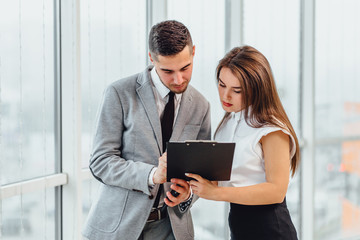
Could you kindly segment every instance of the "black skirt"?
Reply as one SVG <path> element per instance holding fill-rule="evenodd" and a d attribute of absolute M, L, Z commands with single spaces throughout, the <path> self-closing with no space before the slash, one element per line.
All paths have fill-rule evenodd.
<path fill-rule="evenodd" d="M 282 203 L 278 204 L 264 205 L 243 205 L 230 203 L 229 223 L 231 234 L 231 240 L 236 240 L 297 240 L 297 235 L 296 230 L 291 220 L 289 212 L 286 205 L 286 198 Z"/>

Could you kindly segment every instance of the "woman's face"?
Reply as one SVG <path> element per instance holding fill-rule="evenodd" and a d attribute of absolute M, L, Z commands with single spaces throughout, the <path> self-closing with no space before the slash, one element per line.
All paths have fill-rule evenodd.
<path fill-rule="evenodd" d="M 218 85 L 219 97 L 222 104 L 223 109 L 227 112 L 238 112 L 244 109 L 243 96 L 242 89 L 240 85 L 240 83 L 237 77 L 233 74 L 229 68 L 224 67 L 220 71 Z"/>

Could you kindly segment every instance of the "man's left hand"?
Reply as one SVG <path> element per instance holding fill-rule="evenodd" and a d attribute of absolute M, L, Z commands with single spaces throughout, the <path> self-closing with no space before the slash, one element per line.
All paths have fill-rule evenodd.
<path fill-rule="evenodd" d="M 182 179 L 174 179 L 176 178 L 172 179 L 171 180 L 172 185 L 169 187 L 179 193 L 180 194 L 176 197 L 174 197 L 168 190 L 166 193 L 167 198 L 164 199 L 164 201 L 169 207 L 173 207 L 189 199 L 191 193 L 190 186 L 187 181 L 186 181 Z M 170 200 L 170 201 L 168 200 L 169 198 Z"/>

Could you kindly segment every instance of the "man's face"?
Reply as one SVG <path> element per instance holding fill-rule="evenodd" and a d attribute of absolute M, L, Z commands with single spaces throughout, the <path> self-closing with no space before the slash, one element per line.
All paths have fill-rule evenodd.
<path fill-rule="evenodd" d="M 195 47 L 194 45 L 191 53 L 188 45 L 182 51 L 175 55 L 171 56 L 164 56 L 158 55 L 156 61 L 149 52 L 150 59 L 153 64 L 158 75 L 163 84 L 171 91 L 175 93 L 181 93 L 185 91 L 191 79 L 192 72 L 193 66 L 193 59 L 195 52 Z"/>

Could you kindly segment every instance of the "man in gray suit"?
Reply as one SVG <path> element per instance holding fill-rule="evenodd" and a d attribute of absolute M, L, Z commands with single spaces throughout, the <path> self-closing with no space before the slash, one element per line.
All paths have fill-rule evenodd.
<path fill-rule="evenodd" d="M 171 183 L 166 182 L 166 160 L 164 132 L 161 124 L 169 104 L 172 108 L 172 120 L 164 120 L 165 124 L 170 122 L 172 129 L 170 141 L 180 141 L 200 139 L 210 139 L 210 109 L 208 101 L 196 90 L 189 83 L 191 78 L 195 51 L 189 31 L 183 24 L 176 21 L 164 21 L 152 27 L 149 37 L 149 56 L 153 65 L 147 68 L 142 72 L 112 83 L 105 91 L 98 114 L 97 127 L 94 139 L 93 152 L 90 161 L 90 169 L 94 176 L 101 184 L 98 197 L 93 203 L 83 232 L 84 236 L 91 240 L 128 240 L 194 239 L 194 233 L 190 210 L 193 200 L 191 189 L 186 181 L 179 179 L 172 179 Z M 171 194 L 170 190 L 175 190 L 179 195 Z"/>

